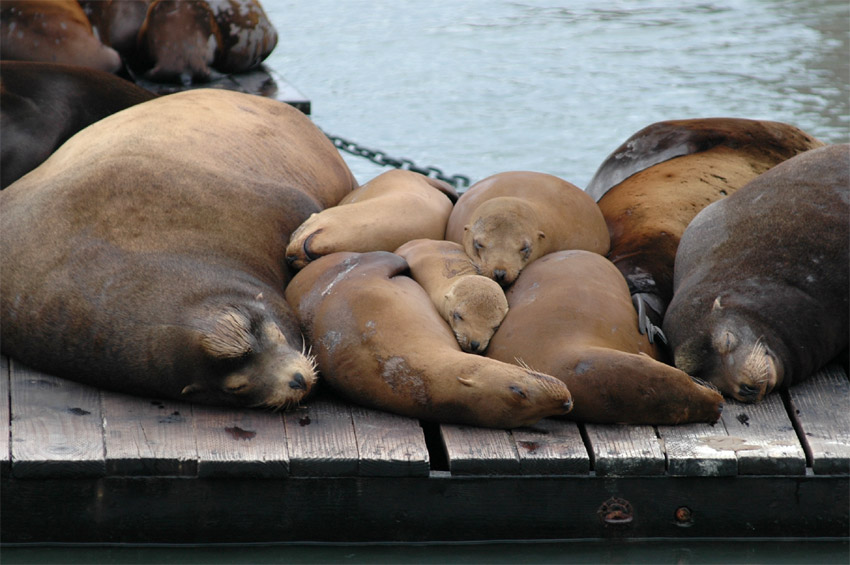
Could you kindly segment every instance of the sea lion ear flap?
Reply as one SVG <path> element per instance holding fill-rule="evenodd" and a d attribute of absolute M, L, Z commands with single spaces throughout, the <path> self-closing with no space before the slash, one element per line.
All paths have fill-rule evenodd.
<path fill-rule="evenodd" d="M 218 314 L 213 323 L 211 330 L 203 331 L 200 341 L 204 350 L 215 359 L 236 359 L 250 354 L 253 350 L 255 339 L 251 331 L 251 322 L 245 314 L 234 308 L 228 308 Z"/>
<path fill-rule="evenodd" d="M 204 391 L 205 387 L 202 385 L 197 383 L 193 383 L 188 385 L 181 390 L 181 395 L 186 396 L 192 395 L 192 394 Z"/>
<path fill-rule="evenodd" d="M 537 234 L 538 240 L 542 240 L 545 239 L 546 236 L 544 232 L 542 231 L 538 231 Z"/>
<path fill-rule="evenodd" d="M 711 311 L 714 312 L 722 310 L 721 302 L 721 298 L 719 294 L 713 303 Z"/>

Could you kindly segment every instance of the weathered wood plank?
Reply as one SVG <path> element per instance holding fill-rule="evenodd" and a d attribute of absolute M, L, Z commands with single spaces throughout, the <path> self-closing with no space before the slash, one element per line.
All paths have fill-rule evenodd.
<path fill-rule="evenodd" d="M 649 426 L 586 424 L 585 428 L 594 459 L 594 469 L 598 475 L 626 476 L 631 475 L 656 475 L 665 473 L 665 457 L 654 428 Z"/>
<path fill-rule="evenodd" d="M 565 420 L 549 418 L 540 421 L 532 427 L 513 429 L 512 434 L 519 457 L 521 473 L 525 475 L 544 474 L 575 475 L 586 475 L 590 469 L 590 458 L 577 423 Z"/>
<path fill-rule="evenodd" d="M 792 414 L 798 421 L 803 432 L 803 440 L 807 445 L 812 458 L 812 469 L 815 474 L 850 474 L 850 383 L 844 370 L 840 365 L 831 365 L 809 379 L 788 389 Z"/>
<path fill-rule="evenodd" d="M 417 420 L 357 406 L 352 406 L 351 412 L 357 443 L 360 463 L 359 476 L 370 476 L 400 477 L 405 476 L 428 476 L 430 471 L 429 455 L 423 431 Z"/>
<path fill-rule="evenodd" d="M 105 474 L 105 458 L 101 408 L 99 391 L 94 388 L 32 370 L 11 359 L 10 367 L 12 462 L 12 474 L 16 477 L 72 477 L 101 476 Z"/>
<path fill-rule="evenodd" d="M 721 419 L 729 437 L 708 444 L 710 445 L 734 450 L 738 460 L 738 475 L 792 475 L 805 474 L 806 464 L 805 455 L 784 405 L 781 395 L 773 392 L 758 404 L 744 404 L 727 397 Z"/>
<path fill-rule="evenodd" d="M 195 405 L 193 409 L 194 428 L 198 454 L 198 475 L 202 477 L 215 477 L 238 476 L 262 478 L 279 478 L 289 475 L 289 454 L 286 432 L 280 413 L 248 409 L 230 409 Z"/>
<path fill-rule="evenodd" d="M 500 475 L 511 475 L 520 474 L 521 468 L 516 445 L 509 431 L 454 425 L 440 425 L 440 431 L 447 457 L 450 473 L 455 474 Z"/>
<path fill-rule="evenodd" d="M 103 391 L 101 395 L 104 420 L 104 436 L 106 451 L 106 470 L 108 475 L 131 476 L 168 475 L 181 476 L 195 476 L 197 472 L 197 453 L 192 422 L 192 411 L 190 405 L 172 401 L 162 401 Z"/>
<path fill-rule="evenodd" d="M 11 458 L 10 437 L 11 427 L 9 369 L 9 358 L 3 354 L 0 358 L 0 475 L 6 476 L 11 471 Z"/>
<path fill-rule="evenodd" d="M 738 473 L 736 451 L 723 446 L 728 435 L 722 423 L 713 424 L 693 424 L 673 426 L 657 426 L 658 433 L 661 438 L 667 458 L 667 473 L 676 476 L 734 476 Z"/>
<path fill-rule="evenodd" d="M 346 403 L 329 395 L 321 395 L 296 410 L 284 413 L 284 419 L 290 459 L 290 476 L 353 476 L 359 473 L 359 457 L 350 406 Z"/>

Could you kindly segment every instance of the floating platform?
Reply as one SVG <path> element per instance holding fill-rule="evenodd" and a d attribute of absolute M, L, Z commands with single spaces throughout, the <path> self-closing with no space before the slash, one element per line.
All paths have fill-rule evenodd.
<path fill-rule="evenodd" d="M 0 540 L 4 543 L 169 543 L 350 542 L 778 537 L 847 538 L 850 527 L 850 383 L 844 366 L 833 365 L 806 381 L 755 406 L 729 401 L 716 425 L 651 426 L 593 425 L 549 418 L 532 427 L 505 431 L 423 422 L 352 405 L 323 390 L 303 406 L 285 413 L 223 409 L 111 393 L 37 372 L 3 356 L 0 360 Z"/>

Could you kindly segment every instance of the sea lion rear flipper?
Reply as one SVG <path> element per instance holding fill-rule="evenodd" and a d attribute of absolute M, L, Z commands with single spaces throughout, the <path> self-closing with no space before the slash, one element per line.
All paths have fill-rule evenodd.
<path fill-rule="evenodd" d="M 642 335 L 647 335 L 649 342 L 653 343 L 656 336 L 666 345 L 667 339 L 660 326 L 654 324 L 650 319 L 647 309 L 647 303 L 655 301 L 657 297 L 643 293 L 637 293 L 632 295 L 632 300 L 638 314 L 638 318 L 639 330 Z M 656 311 L 650 304 L 649 308 Z"/>

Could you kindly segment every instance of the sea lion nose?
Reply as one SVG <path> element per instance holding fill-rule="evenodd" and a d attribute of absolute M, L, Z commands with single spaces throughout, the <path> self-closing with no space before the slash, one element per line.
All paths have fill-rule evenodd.
<path fill-rule="evenodd" d="M 494 269 L 493 273 L 494 277 L 494 280 L 496 280 L 496 282 L 502 283 L 504 280 L 506 276 L 506 270 L 504 269 Z"/>
<path fill-rule="evenodd" d="M 289 384 L 290 388 L 297 390 L 306 390 L 307 386 L 306 382 L 302 374 L 298 371 L 293 377 Z"/>
<path fill-rule="evenodd" d="M 748 385 L 742 384 L 739 388 L 739 395 L 745 399 L 745 401 L 753 401 L 757 399 L 761 391 L 756 387 Z"/>
<path fill-rule="evenodd" d="M 570 400 L 564 401 L 562 405 L 562 406 L 564 413 L 567 413 L 571 411 L 573 406 L 573 402 L 571 398 Z"/>
<path fill-rule="evenodd" d="M 469 345 L 470 345 L 470 350 L 474 352 L 479 350 L 481 344 L 477 341 L 471 341 Z"/>

